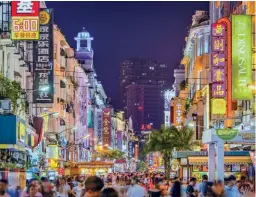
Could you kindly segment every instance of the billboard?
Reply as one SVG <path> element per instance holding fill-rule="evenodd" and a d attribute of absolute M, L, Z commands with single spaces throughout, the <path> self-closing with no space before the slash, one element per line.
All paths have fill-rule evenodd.
<path fill-rule="evenodd" d="M 110 146 L 111 144 L 111 110 L 110 108 L 106 108 L 104 109 L 103 110 L 103 146 Z"/>
<path fill-rule="evenodd" d="M 251 16 L 247 15 L 232 15 L 232 100 L 249 100 L 253 99 L 252 90 L 247 87 L 252 83 L 252 20 Z"/>
<path fill-rule="evenodd" d="M 133 141 L 129 141 L 128 144 L 128 156 L 129 158 L 133 158 L 134 154 L 134 150 L 133 152 L 134 146 L 134 142 Z"/>
<path fill-rule="evenodd" d="M 184 118 L 183 114 L 185 110 L 185 102 L 184 98 L 181 98 L 175 97 L 173 101 L 173 125 L 177 127 L 177 128 L 181 128 L 182 124 L 184 120 Z"/>
<path fill-rule="evenodd" d="M 102 119 L 103 121 L 102 116 L 102 111 L 97 111 L 96 115 L 96 119 L 97 121 L 95 133 L 96 133 L 97 140 L 98 144 L 101 143 L 102 143 Z"/>
<path fill-rule="evenodd" d="M 33 55 L 34 60 L 33 75 L 34 80 L 33 87 L 33 103 L 53 103 L 54 101 L 54 74 L 53 45 L 53 9 L 41 9 L 40 14 L 40 37 L 39 41 L 34 43 L 34 57 Z"/>
<path fill-rule="evenodd" d="M 39 38 L 39 8 L 40 2 L 38 1 L 12 1 L 11 4 L 11 39 L 14 40 L 38 40 Z"/>

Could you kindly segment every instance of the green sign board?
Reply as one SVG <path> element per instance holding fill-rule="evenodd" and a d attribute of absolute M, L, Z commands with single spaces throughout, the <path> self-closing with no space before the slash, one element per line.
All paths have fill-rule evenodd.
<path fill-rule="evenodd" d="M 232 15 L 232 99 L 237 100 L 249 100 L 253 99 L 252 90 L 248 88 L 248 85 L 252 84 L 252 20 L 251 16 L 247 15 Z"/>
<path fill-rule="evenodd" d="M 216 133 L 218 136 L 220 138 L 224 140 L 231 140 L 238 134 L 238 130 L 236 129 L 216 129 Z"/>

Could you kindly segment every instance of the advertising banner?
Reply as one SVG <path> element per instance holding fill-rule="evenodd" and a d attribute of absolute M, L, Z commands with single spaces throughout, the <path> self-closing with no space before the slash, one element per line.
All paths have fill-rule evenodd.
<path fill-rule="evenodd" d="M 117 149 L 121 151 L 122 151 L 122 131 L 117 131 L 116 135 L 117 145 Z"/>
<path fill-rule="evenodd" d="M 104 145 L 106 146 L 110 146 L 111 144 L 111 110 L 110 108 L 106 108 L 104 109 L 103 110 L 103 147 Z"/>
<path fill-rule="evenodd" d="M 222 115 L 226 114 L 226 100 L 224 99 L 213 99 L 212 98 L 211 103 L 212 114 L 218 115 Z"/>
<path fill-rule="evenodd" d="M 213 84 L 212 87 L 212 97 L 217 98 L 223 98 L 227 95 L 226 94 L 225 84 Z"/>
<path fill-rule="evenodd" d="M 173 111 L 174 109 L 173 118 L 174 116 L 173 121 L 173 125 L 177 127 L 178 128 L 180 128 L 184 120 L 184 118 L 183 114 L 185 110 L 185 102 L 184 98 L 181 99 L 177 97 L 175 97 L 173 101 Z"/>
<path fill-rule="evenodd" d="M 96 134 L 97 138 L 97 142 L 99 143 L 102 143 L 103 139 L 102 138 L 102 117 L 103 119 L 102 115 L 102 111 L 97 111 L 97 128 L 96 132 L 97 136 Z"/>
<path fill-rule="evenodd" d="M 53 9 L 41 9 L 40 14 L 40 37 L 39 41 L 35 43 L 34 48 L 34 62 L 33 75 L 34 79 L 33 88 L 34 89 L 33 94 L 33 103 L 53 103 L 54 101 L 53 97 L 54 97 L 54 71 L 53 48 Z"/>
<path fill-rule="evenodd" d="M 38 1 L 12 1 L 11 4 L 11 24 L 12 22 L 11 29 L 11 39 L 14 40 L 38 40 L 39 38 L 39 6 L 40 2 Z"/>
<path fill-rule="evenodd" d="M 232 100 L 252 100 L 253 98 L 252 90 L 248 88 L 248 85 L 252 84 L 252 19 L 250 15 L 232 15 Z"/>
<path fill-rule="evenodd" d="M 134 142 L 133 141 L 129 141 L 128 144 L 128 157 L 131 158 L 134 156 L 133 151 L 134 146 Z"/>

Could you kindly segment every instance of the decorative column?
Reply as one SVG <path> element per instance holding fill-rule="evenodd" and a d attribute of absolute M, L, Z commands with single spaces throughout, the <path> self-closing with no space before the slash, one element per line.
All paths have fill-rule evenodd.
<path fill-rule="evenodd" d="M 217 156 L 217 160 L 216 158 L 217 164 L 217 180 L 222 180 L 220 181 L 224 182 L 224 142 L 221 140 L 219 140 L 217 144 L 217 152 L 216 150 Z"/>
<path fill-rule="evenodd" d="M 215 180 L 215 168 L 216 170 L 215 165 L 216 167 L 215 162 L 215 143 L 211 143 L 209 144 L 208 145 L 208 171 L 209 173 L 208 180 L 212 182 Z"/>

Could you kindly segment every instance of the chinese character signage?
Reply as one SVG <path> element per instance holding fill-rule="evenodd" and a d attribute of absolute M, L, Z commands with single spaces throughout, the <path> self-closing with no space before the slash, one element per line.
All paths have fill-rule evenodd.
<path fill-rule="evenodd" d="M 103 111 L 103 147 L 104 145 L 106 146 L 110 146 L 111 144 L 111 109 L 109 108 L 105 108 Z"/>
<path fill-rule="evenodd" d="M 226 28 L 225 24 L 219 23 L 215 23 L 217 24 L 212 24 L 212 30 L 211 28 L 212 34 L 212 52 L 213 52 L 211 56 L 212 68 L 212 98 L 225 98 L 226 96 L 226 71 L 225 73 L 226 67 L 226 52 L 225 54 L 226 48 Z M 212 109 L 212 113 L 214 114 L 214 109 Z M 213 102 L 213 103 L 217 102 L 217 100 L 211 102 Z"/>
<path fill-rule="evenodd" d="M 212 96 L 215 98 L 224 98 L 226 95 L 225 84 L 212 84 Z"/>
<path fill-rule="evenodd" d="M 252 20 L 251 16 L 247 15 L 232 15 L 232 99 L 237 100 L 249 100 L 253 99 L 252 90 L 248 88 L 248 85 L 252 84 Z"/>
<path fill-rule="evenodd" d="M 212 66 L 215 67 L 223 67 L 221 68 L 225 67 L 225 54 L 219 53 L 213 53 L 212 56 Z"/>
<path fill-rule="evenodd" d="M 231 140 L 238 134 L 238 130 L 236 129 L 216 129 L 216 132 L 217 136 L 223 140 Z"/>
<path fill-rule="evenodd" d="M 225 25 L 224 24 L 220 24 L 216 23 L 218 24 L 214 23 L 216 24 L 212 24 L 212 36 L 217 37 L 225 37 L 225 31 L 226 33 L 225 29 Z"/>
<path fill-rule="evenodd" d="M 212 37 L 212 52 L 224 52 L 225 50 L 225 38 Z"/>
<path fill-rule="evenodd" d="M 183 114 L 185 110 L 184 111 L 185 102 L 184 98 L 180 98 L 176 97 L 175 99 L 174 97 L 173 103 L 174 111 L 173 116 L 174 114 L 174 123 L 173 123 L 177 128 L 181 128 L 182 124 L 184 120 Z"/>
<path fill-rule="evenodd" d="M 131 141 L 129 141 L 128 144 L 128 157 L 131 158 L 133 157 L 133 151 L 134 143 Z"/>
<path fill-rule="evenodd" d="M 213 67 L 212 70 L 212 82 L 225 82 L 225 69 L 223 68 L 219 68 Z"/>
<path fill-rule="evenodd" d="M 211 102 L 211 106 L 212 114 L 219 115 L 225 115 L 226 113 L 226 100 L 224 99 L 212 99 Z"/>
<path fill-rule="evenodd" d="M 98 143 L 102 143 L 102 111 L 97 111 L 97 141 Z"/>
<path fill-rule="evenodd" d="M 34 63 L 33 74 L 34 78 L 33 89 L 34 89 L 33 94 L 33 103 L 54 103 L 53 97 L 54 93 L 54 71 L 53 48 L 53 13 L 53 9 L 42 9 L 40 12 L 40 37 L 39 41 L 35 43 L 34 48 Z"/>
<path fill-rule="evenodd" d="M 38 40 L 39 38 L 39 6 L 40 2 L 38 1 L 12 1 L 11 4 L 11 33 L 11 39 L 14 40 Z"/>

